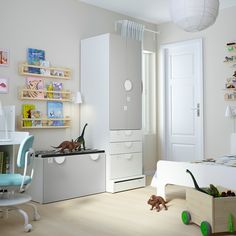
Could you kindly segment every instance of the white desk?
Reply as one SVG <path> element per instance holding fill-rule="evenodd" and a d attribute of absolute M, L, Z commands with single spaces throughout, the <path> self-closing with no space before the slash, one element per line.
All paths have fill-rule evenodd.
<path fill-rule="evenodd" d="M 6 152 L 10 159 L 10 172 L 14 172 L 15 168 L 15 159 L 16 155 L 15 146 L 20 144 L 23 139 L 28 136 L 29 136 L 29 132 L 18 132 L 12 131 L 8 133 L 10 141 L 1 141 L 0 144 L 0 151 Z"/>

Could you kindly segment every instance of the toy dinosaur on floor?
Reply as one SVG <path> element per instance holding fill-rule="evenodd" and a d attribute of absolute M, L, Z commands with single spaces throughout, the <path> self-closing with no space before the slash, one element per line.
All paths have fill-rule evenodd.
<path fill-rule="evenodd" d="M 85 150 L 86 149 L 85 146 L 85 142 L 84 135 L 85 129 L 88 124 L 86 123 L 83 128 L 83 130 L 80 136 L 76 139 L 75 138 L 75 142 L 77 142 L 81 144 L 82 146 L 83 144 L 83 149 Z"/>
<path fill-rule="evenodd" d="M 75 151 L 76 149 L 80 149 L 81 143 L 77 142 L 74 142 L 73 140 L 71 141 L 63 141 L 59 146 L 55 147 L 52 146 L 52 147 L 57 149 L 61 148 L 60 151 L 62 153 L 64 153 L 64 150 L 67 149 L 69 150 L 69 152 Z"/>
<path fill-rule="evenodd" d="M 155 207 L 158 212 L 160 211 L 160 205 L 164 205 L 162 206 L 166 209 L 164 210 L 167 210 L 166 202 L 167 203 L 161 196 L 152 195 L 148 201 L 147 202 L 148 204 L 152 206 L 150 210 L 153 210 Z"/>

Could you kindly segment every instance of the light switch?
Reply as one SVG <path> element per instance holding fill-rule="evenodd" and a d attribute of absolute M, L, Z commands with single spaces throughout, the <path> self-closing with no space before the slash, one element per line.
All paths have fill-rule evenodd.
<path fill-rule="evenodd" d="M 127 96 L 126 100 L 127 98 L 127 102 L 130 102 L 131 101 L 131 97 L 129 96 Z"/>
<path fill-rule="evenodd" d="M 128 110 L 128 106 L 125 105 L 123 108 L 125 112 L 126 111 Z"/>

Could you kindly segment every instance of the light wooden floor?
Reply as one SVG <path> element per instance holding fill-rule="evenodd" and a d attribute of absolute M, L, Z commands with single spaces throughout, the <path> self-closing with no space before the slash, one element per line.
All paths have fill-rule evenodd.
<path fill-rule="evenodd" d="M 32 221 L 33 229 L 29 234 L 24 233 L 22 224 L 23 220 L 14 212 L 10 212 L 8 219 L 0 219 L 0 236 L 17 236 L 21 235 L 40 236 L 46 235 L 51 236 L 153 236 L 194 236 L 201 235 L 199 227 L 195 225 L 191 225 L 187 226 L 182 223 L 180 219 L 180 215 L 185 206 L 185 201 L 182 199 L 175 199 L 168 202 L 168 211 L 162 210 L 159 212 L 149 210 L 150 206 L 146 203 L 151 194 L 155 194 L 155 189 L 150 186 L 138 189 L 114 194 L 106 193 L 88 196 L 75 199 L 48 204 L 43 205 L 37 204 L 41 217 L 41 221 Z M 31 208 L 24 207 L 29 213 Z"/>

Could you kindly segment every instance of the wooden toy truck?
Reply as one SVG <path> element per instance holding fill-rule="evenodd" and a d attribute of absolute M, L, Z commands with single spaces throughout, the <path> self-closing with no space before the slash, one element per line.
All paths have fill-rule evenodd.
<path fill-rule="evenodd" d="M 186 189 L 186 194 L 187 210 L 182 212 L 182 220 L 184 224 L 190 224 L 191 222 L 196 224 L 200 226 L 201 230 L 203 236 L 208 236 L 214 234 L 212 233 L 216 233 L 231 232 L 229 233 L 235 232 L 236 224 L 236 197 L 219 197 L 215 198 L 210 195 L 201 192 L 191 188 Z"/>

